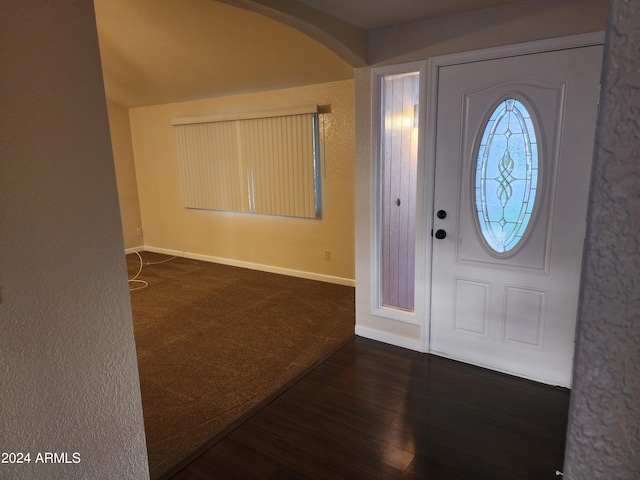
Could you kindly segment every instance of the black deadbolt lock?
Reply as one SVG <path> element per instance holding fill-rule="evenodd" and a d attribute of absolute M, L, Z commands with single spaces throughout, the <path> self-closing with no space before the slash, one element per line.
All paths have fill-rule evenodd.
<path fill-rule="evenodd" d="M 447 214 L 446 211 L 442 210 L 439 210 L 436 214 L 439 219 L 443 219 L 446 218 Z"/>

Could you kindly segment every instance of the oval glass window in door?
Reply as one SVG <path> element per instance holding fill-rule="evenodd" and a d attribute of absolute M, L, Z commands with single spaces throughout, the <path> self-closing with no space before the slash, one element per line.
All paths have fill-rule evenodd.
<path fill-rule="evenodd" d="M 485 244 L 493 253 L 500 254 L 515 253 L 515 248 L 520 244 L 526 233 L 530 223 L 538 191 L 538 149 L 536 133 L 529 111 L 522 102 L 514 98 L 507 98 L 498 105 L 487 120 L 479 145 L 475 173 L 475 204 L 479 229 Z"/>

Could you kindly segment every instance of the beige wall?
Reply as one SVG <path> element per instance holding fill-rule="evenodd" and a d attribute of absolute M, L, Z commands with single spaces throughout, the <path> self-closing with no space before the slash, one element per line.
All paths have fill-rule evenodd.
<path fill-rule="evenodd" d="M 421 60 L 436 56 L 568 35 L 605 30 L 608 12 L 608 0 L 571 0 L 560 2 L 553 0 L 529 0 L 515 4 L 375 31 L 370 33 L 370 58 L 374 66 L 388 65 Z M 371 145 L 372 103 L 371 68 L 358 68 L 356 72 L 356 214 L 356 333 L 376 339 L 419 350 L 425 348 L 425 313 L 413 324 L 389 319 L 374 315 L 371 307 L 373 282 L 371 264 L 371 173 L 372 151 Z M 416 295 L 417 302 L 430 292 L 421 291 L 418 284 Z M 426 189 L 426 196 L 432 193 Z"/>
<path fill-rule="evenodd" d="M 378 30 L 370 34 L 370 65 L 375 66 L 419 60 L 435 56 L 561 36 L 605 30 L 608 11 L 609 0 L 526 0 L 514 4 L 484 9 L 447 17 L 424 21 L 402 26 Z"/>
<path fill-rule="evenodd" d="M 135 167 L 134 162 L 128 109 L 107 98 L 107 105 L 112 148 L 113 152 L 120 210 L 120 215 L 122 226 L 125 250 L 144 246 L 143 236 L 137 235 L 137 229 L 142 227 L 137 186 Z"/>
<path fill-rule="evenodd" d="M 92 2 L 73 0 L 53 3 L 48 0 L 31 0 L 27 2 L 3 2 L 0 6 L 0 30 L 2 34 L 0 90 L 0 159 L 0 325 L 0 380 L 1 384 L 0 433 L 3 452 L 30 452 L 31 464 L 0 464 L 0 478 L 13 480 L 54 479 L 142 479 L 149 478 L 130 303 L 118 209 L 115 178 Z M 70 463 L 37 463 L 37 452 L 67 453 Z"/>
<path fill-rule="evenodd" d="M 354 277 L 354 194 L 354 85 L 352 80 L 266 92 L 130 109 L 131 129 L 145 244 L 147 248 L 183 252 L 196 258 L 205 257 L 218 261 L 348 284 Z M 169 122 L 172 117 L 251 111 L 306 105 L 310 104 L 331 105 L 331 114 L 321 115 L 322 183 L 322 219 L 314 220 L 187 209 L 182 205 L 174 134 Z M 330 251 L 330 261 L 325 260 L 325 251 Z"/>

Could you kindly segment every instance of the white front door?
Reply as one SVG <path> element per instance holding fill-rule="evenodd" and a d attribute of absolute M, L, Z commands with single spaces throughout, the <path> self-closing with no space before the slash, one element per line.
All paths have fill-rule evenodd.
<path fill-rule="evenodd" d="M 555 385 L 570 386 L 584 234 L 598 102 L 602 47 L 592 46 L 440 67 L 438 84 L 433 240 L 430 352 Z"/>

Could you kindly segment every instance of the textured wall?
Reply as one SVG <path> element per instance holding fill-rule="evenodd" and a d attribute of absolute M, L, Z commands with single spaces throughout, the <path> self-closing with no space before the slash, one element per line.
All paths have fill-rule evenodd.
<path fill-rule="evenodd" d="M 361 67 L 367 64 L 368 53 L 368 36 L 366 32 L 355 26 L 324 13 L 309 6 L 302 2 L 283 2 L 279 0 L 221 0 L 225 3 L 256 12 L 284 23 L 300 31 L 328 47 L 351 65 Z"/>
<path fill-rule="evenodd" d="M 370 33 L 370 64 L 374 66 L 417 60 L 434 56 L 493 47 L 515 43 L 605 30 L 609 0 L 523 0 L 515 3 L 489 8 L 382 29 Z"/>
<path fill-rule="evenodd" d="M 137 235 L 137 229 L 142 227 L 142 223 L 140 211 L 135 168 L 133 153 L 128 109 L 108 99 L 107 105 L 117 185 L 123 235 L 125 249 L 144 246 L 143 236 Z"/>
<path fill-rule="evenodd" d="M 573 480 L 630 480 L 640 478 L 640 242 L 639 238 L 640 212 L 640 0 L 614 0 L 605 50 L 605 65 L 601 100 L 600 123 L 593 176 L 579 324 L 565 471 L 565 478 Z"/>
<path fill-rule="evenodd" d="M 30 454 L 30 463 L 15 463 L 19 457 L 6 457 L 7 463 L 0 463 L 0 478 L 13 480 L 136 479 L 148 478 L 148 471 L 133 331 L 114 173 L 92 2 L 81 0 L 54 2 L 47 0 L 0 2 L 0 326 L 0 452 Z"/>

